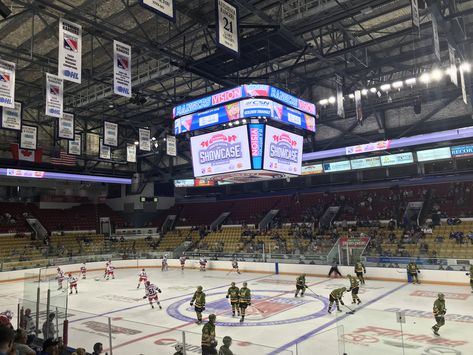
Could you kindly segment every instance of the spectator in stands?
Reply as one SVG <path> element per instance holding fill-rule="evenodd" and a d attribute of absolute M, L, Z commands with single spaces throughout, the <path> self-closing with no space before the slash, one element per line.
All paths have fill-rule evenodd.
<path fill-rule="evenodd" d="M 55 314 L 56 313 L 50 313 L 47 320 L 43 323 L 42 328 L 42 332 L 44 337 L 47 338 L 54 338 L 56 333 L 56 330 L 54 322 Z"/>
<path fill-rule="evenodd" d="M 92 355 L 98 355 L 102 353 L 103 351 L 103 344 L 101 343 L 95 343 L 93 349 L 93 351 Z"/>
<path fill-rule="evenodd" d="M 36 355 L 36 352 L 27 345 L 27 334 L 25 330 L 19 328 L 16 332 L 14 341 L 15 343 L 16 354 L 19 355 Z"/>
<path fill-rule="evenodd" d="M 14 345 L 15 332 L 11 328 L 3 326 L 0 326 L 0 355 L 6 355 L 15 354 Z"/>
<path fill-rule="evenodd" d="M 76 351 L 71 354 L 72 355 L 86 355 L 86 350 L 83 348 L 77 348 Z"/>
<path fill-rule="evenodd" d="M 435 239 L 435 242 L 441 244 L 439 243 L 443 243 L 444 239 L 444 237 L 440 235 L 437 235 Z"/>

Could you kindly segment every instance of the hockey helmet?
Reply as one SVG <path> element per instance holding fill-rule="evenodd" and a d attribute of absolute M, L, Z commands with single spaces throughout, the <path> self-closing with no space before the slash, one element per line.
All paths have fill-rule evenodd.
<path fill-rule="evenodd" d="M 197 291 L 201 292 L 203 289 L 203 287 L 202 286 L 198 286 L 197 289 Z"/>
<path fill-rule="evenodd" d="M 247 287 L 247 282 L 243 282 L 243 287 Z"/>
<path fill-rule="evenodd" d="M 231 285 L 233 288 L 235 286 L 235 282 L 232 282 Z"/>
<path fill-rule="evenodd" d="M 61 270 L 59 266 L 57 269 L 57 271 L 60 271 Z"/>
<path fill-rule="evenodd" d="M 347 288 L 345 287 L 343 287 L 341 288 L 342 292 L 346 292 Z"/>
<path fill-rule="evenodd" d="M 210 314 L 209 317 L 209 321 L 214 322 L 216 321 L 216 315 L 214 314 Z"/>
<path fill-rule="evenodd" d="M 72 277 L 72 273 L 68 273 L 68 277 Z"/>
<path fill-rule="evenodd" d="M 180 352 L 184 351 L 182 350 L 184 349 L 182 344 L 176 344 L 174 348 L 175 348 L 176 351 Z"/>
<path fill-rule="evenodd" d="M 143 267 L 142 271 L 144 272 L 145 270 Z"/>
<path fill-rule="evenodd" d="M 228 336 L 225 336 L 223 339 L 223 344 L 227 346 L 230 346 L 232 342 L 232 338 Z"/>
<path fill-rule="evenodd" d="M 443 300 L 444 300 L 445 296 L 443 293 L 438 293 L 438 299 Z"/>
<path fill-rule="evenodd" d="M 145 284 L 145 285 L 149 286 L 150 285 L 150 281 L 146 281 Z"/>

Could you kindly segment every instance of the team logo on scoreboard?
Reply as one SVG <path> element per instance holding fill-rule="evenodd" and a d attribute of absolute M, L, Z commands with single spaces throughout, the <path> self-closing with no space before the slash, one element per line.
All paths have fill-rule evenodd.
<path fill-rule="evenodd" d="M 242 158 L 242 151 L 241 142 L 236 142 L 238 136 L 234 135 L 228 135 L 219 133 L 214 135 L 207 140 L 201 142 L 200 145 L 202 149 L 199 152 L 199 158 L 200 164 L 212 164 L 210 165 L 228 164 L 231 160 Z M 237 163 L 236 168 L 241 168 Z"/>
<path fill-rule="evenodd" d="M 293 140 L 286 132 L 281 134 L 276 134 L 271 137 L 272 141 L 270 144 L 270 148 L 269 157 L 278 160 L 278 162 L 287 164 L 290 163 L 297 163 L 299 156 L 299 151 L 297 147 L 297 141 Z"/>

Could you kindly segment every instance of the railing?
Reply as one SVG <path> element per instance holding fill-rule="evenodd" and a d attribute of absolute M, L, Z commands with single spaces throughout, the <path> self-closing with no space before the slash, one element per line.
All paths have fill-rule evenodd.
<path fill-rule="evenodd" d="M 401 268 L 405 269 L 406 265 L 412 262 L 416 262 L 417 265 L 425 269 L 435 270 L 458 271 L 468 271 L 470 264 L 470 259 L 454 258 L 432 258 L 410 257 L 384 256 L 365 256 L 362 257 L 367 266 L 385 267 L 392 268 Z"/>

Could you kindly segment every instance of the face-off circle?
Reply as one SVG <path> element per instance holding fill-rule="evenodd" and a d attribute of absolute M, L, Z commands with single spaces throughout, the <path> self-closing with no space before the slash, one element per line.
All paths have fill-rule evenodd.
<path fill-rule="evenodd" d="M 206 307 L 206 313 L 213 313 L 217 315 L 217 320 L 216 325 L 232 327 L 243 326 L 249 327 L 254 326 L 267 326 L 287 324 L 301 322 L 325 316 L 329 301 L 324 297 L 320 297 L 313 294 L 306 294 L 302 297 L 295 298 L 292 292 L 288 293 L 288 290 L 252 290 L 252 305 L 246 309 L 246 313 L 245 322 L 240 323 L 237 318 L 232 318 L 230 300 L 225 298 L 226 292 L 218 292 L 205 294 L 207 298 Z M 189 306 L 190 298 L 184 298 L 172 304 L 167 308 L 167 312 L 170 316 L 185 322 L 195 322 L 194 308 Z M 297 309 L 297 313 L 304 312 L 304 316 L 285 319 L 280 319 L 283 314 Z M 223 321 L 217 321 L 222 318 L 235 319 L 231 322 Z M 309 313 L 317 306 L 318 310 L 314 313 Z"/>

